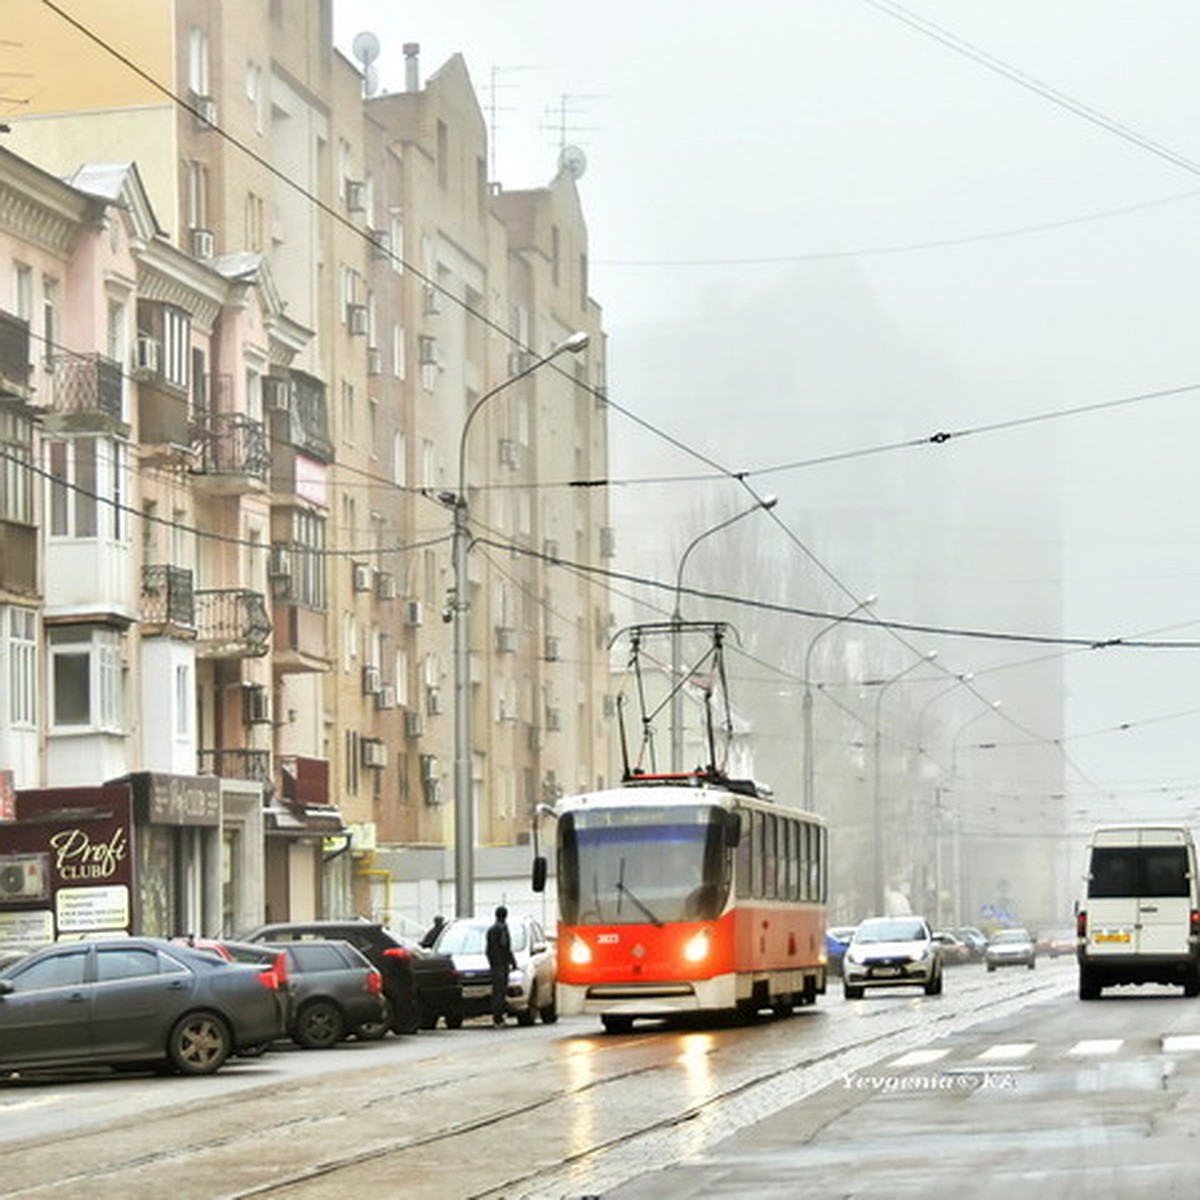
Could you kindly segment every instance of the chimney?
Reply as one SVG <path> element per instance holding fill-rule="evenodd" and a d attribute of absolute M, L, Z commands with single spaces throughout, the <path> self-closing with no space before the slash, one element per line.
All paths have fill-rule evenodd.
<path fill-rule="evenodd" d="M 403 43 L 403 51 L 405 59 L 405 88 L 408 93 L 420 91 L 419 60 L 420 44 L 413 42 Z"/>

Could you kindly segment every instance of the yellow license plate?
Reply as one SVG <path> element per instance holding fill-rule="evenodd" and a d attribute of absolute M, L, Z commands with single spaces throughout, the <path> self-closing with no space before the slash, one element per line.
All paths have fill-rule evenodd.
<path fill-rule="evenodd" d="M 1129 943 L 1131 940 L 1131 934 L 1127 931 L 1101 931 L 1096 934 L 1094 939 L 1096 943 Z"/>

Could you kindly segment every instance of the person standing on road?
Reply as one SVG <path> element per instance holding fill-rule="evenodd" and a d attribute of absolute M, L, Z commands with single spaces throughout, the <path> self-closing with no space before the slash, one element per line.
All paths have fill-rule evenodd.
<path fill-rule="evenodd" d="M 505 1026 L 506 1000 L 509 972 L 518 966 L 512 949 L 511 936 L 506 921 L 508 913 L 504 904 L 495 908 L 495 920 L 486 933 L 486 950 L 491 976 L 493 1024 L 497 1027 Z"/>
<path fill-rule="evenodd" d="M 420 945 L 425 948 L 433 948 L 440 934 L 446 923 L 446 919 L 440 915 L 435 915 L 431 925 L 420 941 Z"/>

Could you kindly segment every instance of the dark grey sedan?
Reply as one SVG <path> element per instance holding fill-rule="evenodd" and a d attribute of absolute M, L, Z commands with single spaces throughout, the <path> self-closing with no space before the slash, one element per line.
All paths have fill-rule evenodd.
<path fill-rule="evenodd" d="M 121 938 L 58 944 L 46 947 L 0 970 L 0 1072 L 99 1065 L 165 1064 L 184 1074 L 203 1075 L 217 1071 L 231 1054 L 275 1039 L 283 1033 L 281 1009 L 275 996 L 279 981 L 273 969 L 222 961 L 203 953 L 156 938 Z"/>

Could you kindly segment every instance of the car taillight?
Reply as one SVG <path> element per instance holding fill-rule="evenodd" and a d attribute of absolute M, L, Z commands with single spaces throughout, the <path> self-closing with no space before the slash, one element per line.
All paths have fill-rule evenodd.
<path fill-rule="evenodd" d="M 258 977 L 265 987 L 273 991 L 286 989 L 289 979 L 286 954 L 282 952 L 276 954 L 270 966 L 263 967 L 258 973 Z"/>
<path fill-rule="evenodd" d="M 383 952 L 384 957 L 402 960 L 408 960 L 410 957 L 409 951 L 405 948 L 401 947 L 388 947 Z"/>
<path fill-rule="evenodd" d="M 1190 911 L 1190 933 L 1192 937 L 1200 937 L 1200 910 L 1194 909 Z"/>
<path fill-rule="evenodd" d="M 381 973 L 378 970 L 373 968 L 369 973 L 367 979 L 367 992 L 374 995 L 381 995 L 383 990 L 382 979 Z"/>
<path fill-rule="evenodd" d="M 1087 936 L 1087 915 L 1086 910 L 1079 910 L 1076 916 L 1076 937 L 1085 939 Z M 1193 923 L 1196 916 L 1193 912 Z"/>

